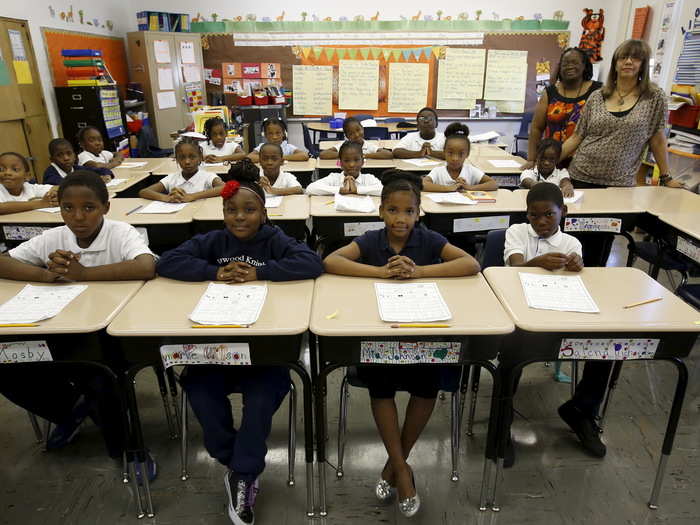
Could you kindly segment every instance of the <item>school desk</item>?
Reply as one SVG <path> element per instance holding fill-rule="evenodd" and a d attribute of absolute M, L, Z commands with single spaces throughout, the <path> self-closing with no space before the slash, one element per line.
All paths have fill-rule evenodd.
<path fill-rule="evenodd" d="M 598 360 L 639 360 L 639 354 L 624 351 L 625 345 L 651 341 L 652 359 L 670 361 L 678 369 L 678 379 L 662 448 L 662 453 L 649 502 L 649 508 L 656 508 L 664 472 L 673 444 L 687 383 L 687 369 L 681 358 L 688 356 L 700 332 L 700 325 L 696 324 L 698 312 L 639 269 L 624 267 L 588 267 L 579 273 L 561 272 L 566 275 L 580 275 L 601 313 L 584 313 L 543 310 L 528 307 L 519 278 L 518 273 L 551 274 L 547 270 L 536 268 L 490 267 L 484 273 L 489 284 L 515 324 L 516 330 L 504 341 L 499 358 L 499 368 L 503 374 L 503 394 L 499 417 L 500 422 L 510 408 L 516 379 L 523 367 L 534 362 L 577 359 L 586 360 L 586 345 L 600 344 L 603 352 L 595 354 Z M 499 509 L 496 497 L 506 438 L 505 428 L 499 424 L 497 472 L 488 502 L 495 511 Z M 652 298 L 662 298 L 662 300 L 631 308 L 623 308 L 627 305 Z M 654 354 L 652 347 L 658 344 Z"/>
<path fill-rule="evenodd" d="M 684 212 L 686 211 L 662 213 L 656 219 L 659 223 L 656 227 L 654 236 L 664 241 L 663 246 L 667 246 L 678 254 L 683 258 L 696 265 L 700 265 L 700 210 L 693 212 Z M 650 273 L 654 278 L 658 273 L 658 265 L 652 269 Z"/>
<path fill-rule="evenodd" d="M 62 217 L 60 212 L 49 213 L 36 210 L 33 210 L 24 212 L 0 215 L 0 241 L 5 243 L 8 247 L 13 247 L 24 241 L 36 236 L 49 229 L 64 224 Z"/>
<path fill-rule="evenodd" d="M 143 171 L 151 173 L 156 170 L 162 165 L 168 161 L 168 157 L 161 157 L 157 158 L 125 158 L 123 164 L 112 169 L 116 177 L 119 177 L 119 173 L 125 171 Z M 141 163 L 143 162 L 147 163 L 145 165 L 136 167 L 127 167 L 131 164 L 136 163 Z"/>
<path fill-rule="evenodd" d="M 313 487 L 313 461 L 312 390 L 311 381 L 301 360 L 302 339 L 308 328 L 314 284 L 313 280 L 286 282 L 267 282 L 267 295 L 258 321 L 247 328 L 194 328 L 189 316 L 208 286 L 209 282 L 183 282 L 160 277 L 148 282 L 111 323 L 107 333 L 118 338 L 126 358 L 133 365 L 128 374 L 131 379 L 143 368 L 161 363 L 160 347 L 164 345 L 243 343 L 249 348 L 252 365 L 272 365 L 285 366 L 297 372 L 303 387 L 307 503 L 306 508 L 308 517 L 314 515 Z M 143 454 L 144 444 L 136 409 L 135 418 L 137 447 Z M 133 397 L 134 382 L 130 379 L 127 383 Z M 167 301 L 168 308 L 153 308 Z"/>
<path fill-rule="evenodd" d="M 50 367 L 58 373 L 77 365 L 91 368 L 108 379 L 117 392 L 123 392 L 121 376 L 116 373 L 110 365 L 114 357 L 114 340 L 107 335 L 105 329 L 118 313 L 143 285 L 143 281 L 84 282 L 88 287 L 70 303 L 55 317 L 38 322 L 38 326 L 28 327 L 0 327 L 0 366 L 14 366 L 19 363 L 30 363 L 32 367 Z M 51 354 L 42 361 L 36 351 L 31 359 L 19 359 L 13 356 L 13 347 L 22 342 L 45 343 Z M 0 280 L 0 303 L 6 302 L 18 293 L 28 283 L 8 280 Z M 125 402 L 122 412 L 125 430 L 129 428 L 127 413 L 127 406 Z M 144 517 L 140 498 L 136 498 L 138 517 Z M 136 480 L 132 462 L 131 466 L 132 480 Z M 29 283 L 38 286 L 48 286 L 40 283 Z"/>
<path fill-rule="evenodd" d="M 340 147 L 344 142 L 344 140 L 336 140 L 328 141 L 330 140 L 319 141 L 319 146 L 320 150 L 324 150 L 329 149 L 335 147 Z M 380 148 L 386 147 L 382 145 L 387 142 L 391 143 L 399 141 L 368 140 L 367 140 L 365 142 L 369 144 L 373 144 Z"/>
<path fill-rule="evenodd" d="M 496 358 L 504 336 L 514 330 L 513 324 L 480 273 L 472 277 L 420 279 L 406 282 L 437 282 L 441 294 L 450 309 L 453 318 L 446 322 L 450 328 L 391 328 L 392 324 L 381 320 L 377 306 L 374 283 L 383 280 L 325 274 L 316 280 L 310 326 L 311 333 L 314 337 L 310 339 L 311 365 L 316 391 L 316 434 L 320 503 L 320 515 L 326 515 L 326 415 L 327 375 L 338 367 L 356 365 L 372 366 L 385 357 L 391 359 L 395 354 L 394 348 L 388 351 L 380 349 L 382 342 L 388 345 L 432 343 L 444 349 L 451 346 L 457 354 L 447 358 L 435 357 L 436 363 L 460 366 L 476 363 L 488 369 L 494 376 L 494 382 L 488 434 L 495 432 L 494 401 L 499 394 L 500 381 L 491 360 Z M 483 479 L 482 492 L 487 486 L 487 480 Z M 402 361 L 398 366 L 412 366 Z M 368 352 L 368 346 L 374 347 L 373 352 Z M 377 433 L 375 441 L 381 441 Z M 489 465 L 485 462 L 484 473 Z M 377 473 L 382 466 L 377 465 Z"/>
<path fill-rule="evenodd" d="M 339 128 L 331 128 L 329 123 L 325 122 L 309 122 L 305 124 L 309 130 L 313 132 L 313 142 L 316 143 L 318 142 L 316 134 L 319 133 L 334 134 L 337 136 L 342 137 L 344 133 L 342 126 Z M 397 135 L 404 133 L 414 132 L 418 129 L 414 126 L 408 127 L 398 127 L 396 122 L 386 123 L 379 121 L 376 127 L 383 127 L 387 128 L 389 135 Z"/>
<path fill-rule="evenodd" d="M 483 153 L 480 151 L 469 157 L 473 165 L 481 170 L 492 178 L 501 186 L 515 188 L 519 187 L 520 176 L 522 172 L 521 166 L 526 162 L 520 157 L 509 154 L 505 152 L 497 153 L 492 152 L 496 150 L 489 150 Z M 511 160 L 517 163 L 519 167 L 511 167 L 503 168 L 497 167 L 490 161 Z"/>
<path fill-rule="evenodd" d="M 112 186 L 108 186 L 108 190 L 111 196 L 121 198 L 137 197 L 140 190 L 147 187 L 151 174 L 145 171 L 125 170 L 121 170 L 115 173 L 115 179 L 121 179 L 122 181 L 118 185 Z"/>
<path fill-rule="evenodd" d="M 390 158 L 388 159 L 364 159 L 364 163 L 361 169 L 362 173 L 371 173 L 378 177 L 385 170 L 397 167 L 395 159 Z M 316 159 L 316 166 L 319 172 L 318 176 L 320 178 L 327 175 L 332 172 L 342 172 L 338 159 Z"/>
<path fill-rule="evenodd" d="M 418 159 L 401 159 L 395 158 L 394 161 L 396 169 L 417 173 L 422 176 L 426 175 L 433 169 L 437 167 L 443 166 L 446 164 L 444 160 L 429 157 Z M 426 163 L 421 165 L 413 164 L 412 160 L 426 161 Z"/>
<path fill-rule="evenodd" d="M 500 189 L 494 192 L 486 192 L 490 195 L 495 196 L 497 202 L 489 203 L 479 203 L 471 205 L 458 205 L 437 203 L 429 198 L 430 193 L 425 192 L 421 193 L 421 209 L 426 213 L 426 225 L 430 228 L 445 235 L 457 233 L 482 233 L 490 230 L 507 228 L 512 224 L 525 221 L 525 209 L 523 203 L 510 190 Z"/>
<path fill-rule="evenodd" d="M 267 208 L 268 217 L 287 234 L 299 240 L 305 240 L 307 233 L 306 222 L 310 215 L 309 195 L 288 195 L 282 197 L 282 204 L 276 208 Z M 218 197 L 203 200 L 201 207 L 194 213 L 195 232 L 202 233 L 223 228 L 223 200 Z"/>

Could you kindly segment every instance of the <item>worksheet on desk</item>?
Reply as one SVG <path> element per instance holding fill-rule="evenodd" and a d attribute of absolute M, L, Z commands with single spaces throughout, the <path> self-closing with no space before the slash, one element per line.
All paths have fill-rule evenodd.
<path fill-rule="evenodd" d="M 265 208 L 276 208 L 282 205 L 283 195 L 274 195 L 266 194 L 265 199 Z"/>
<path fill-rule="evenodd" d="M 257 321 L 265 301 L 267 290 L 267 285 L 234 285 L 215 283 L 210 283 L 189 317 L 194 322 L 205 325 L 238 325 L 247 326 L 253 324 Z"/>
<path fill-rule="evenodd" d="M 384 322 L 431 322 L 451 319 L 451 313 L 440 292 L 437 283 L 432 282 L 424 283 L 375 283 L 375 290 L 380 317 Z"/>
<path fill-rule="evenodd" d="M 116 178 L 113 179 L 106 183 L 107 188 L 118 186 L 122 184 L 123 183 L 128 181 L 128 179 Z"/>
<path fill-rule="evenodd" d="M 28 284 L 16 295 L 0 306 L 0 324 L 25 323 L 33 323 L 56 316 L 75 298 L 87 289 L 88 285 L 44 286 L 37 286 Z"/>
<path fill-rule="evenodd" d="M 463 194 L 458 192 L 448 192 L 446 193 L 426 193 L 426 196 L 434 202 L 442 204 L 469 205 L 476 205 L 478 202 L 469 198 Z"/>
<path fill-rule="evenodd" d="M 121 168 L 128 169 L 132 169 L 141 167 L 146 166 L 148 162 L 146 161 L 124 161 L 123 163 L 118 166 L 116 166 L 117 169 Z"/>
<path fill-rule="evenodd" d="M 489 159 L 488 162 L 495 168 L 518 168 L 522 165 L 520 163 L 514 160 L 510 159 Z"/>
<path fill-rule="evenodd" d="M 166 214 L 178 212 L 187 206 L 187 203 L 174 203 L 159 201 L 153 201 L 138 211 L 139 214 Z"/>
<path fill-rule="evenodd" d="M 337 193 L 334 197 L 335 210 L 339 212 L 347 212 L 372 213 L 376 211 L 376 206 L 373 200 L 370 196 L 360 196 L 356 195 L 352 196 Z"/>
<path fill-rule="evenodd" d="M 526 273 L 519 273 L 520 279 L 527 303 L 529 307 L 538 309 L 591 313 L 599 313 L 600 310 L 588 291 L 580 276 L 550 275 L 545 275 Z"/>

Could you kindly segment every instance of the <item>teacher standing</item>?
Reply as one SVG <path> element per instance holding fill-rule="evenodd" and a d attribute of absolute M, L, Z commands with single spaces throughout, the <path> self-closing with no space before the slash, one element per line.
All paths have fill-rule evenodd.
<path fill-rule="evenodd" d="M 674 187 L 682 186 L 677 181 L 673 181 L 669 172 L 665 126 L 667 111 L 666 95 L 659 87 L 651 83 L 649 77 L 650 48 L 644 41 L 631 39 L 622 43 L 614 53 L 609 74 L 604 87 L 590 95 L 574 132 L 563 145 L 562 158 L 574 155 L 568 170 L 575 187 L 634 186 L 645 146 L 649 145 L 661 173 L 661 184 Z"/>

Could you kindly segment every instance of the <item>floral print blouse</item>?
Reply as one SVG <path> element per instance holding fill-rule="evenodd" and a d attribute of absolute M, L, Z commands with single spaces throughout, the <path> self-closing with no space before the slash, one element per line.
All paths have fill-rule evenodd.
<path fill-rule="evenodd" d="M 563 97 L 557 90 L 555 85 L 551 85 L 546 88 L 548 103 L 546 115 L 546 125 L 544 133 L 544 138 L 549 138 L 563 143 L 567 139 L 573 134 L 584 106 L 588 98 L 593 92 L 601 87 L 602 83 L 594 81 L 585 93 L 575 98 L 571 98 Z"/>

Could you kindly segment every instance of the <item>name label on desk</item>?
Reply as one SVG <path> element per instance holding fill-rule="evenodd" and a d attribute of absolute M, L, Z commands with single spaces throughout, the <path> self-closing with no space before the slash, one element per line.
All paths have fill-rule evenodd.
<path fill-rule="evenodd" d="M 620 233 L 622 221 L 618 218 L 598 217 L 565 217 L 564 231 L 585 232 L 603 232 Z"/>
<path fill-rule="evenodd" d="M 515 187 L 519 187 L 520 183 L 520 177 L 517 175 L 504 175 L 492 174 L 488 175 L 497 182 L 499 186 Z"/>
<path fill-rule="evenodd" d="M 379 221 L 375 222 L 352 222 L 344 223 L 344 237 L 356 237 L 364 234 L 369 231 L 378 230 L 384 228 L 385 225 L 383 221 Z"/>
<path fill-rule="evenodd" d="M 48 227 L 34 226 L 3 225 L 3 230 L 4 236 L 6 240 L 15 240 L 20 241 L 27 240 L 40 235 L 51 228 Z"/>
<path fill-rule="evenodd" d="M 361 362 L 379 364 L 425 364 L 458 363 L 460 354 L 461 342 L 436 342 L 432 341 L 424 342 L 373 341 L 361 341 Z"/>
<path fill-rule="evenodd" d="M 251 365 L 250 351 L 248 343 L 213 343 L 209 344 L 189 344 L 167 345 L 161 346 L 160 351 L 163 364 L 165 368 L 177 365 L 197 365 L 201 364 L 218 365 L 236 365 L 247 366 Z"/>
<path fill-rule="evenodd" d="M 659 344 L 660 339 L 563 339 L 560 346 L 558 359 L 565 360 L 628 360 L 653 359 Z"/>
<path fill-rule="evenodd" d="M 698 246 L 686 239 L 678 235 L 676 247 L 677 251 L 685 255 L 690 258 L 696 262 L 700 263 L 700 246 Z"/>
<path fill-rule="evenodd" d="M 510 215 L 501 215 L 497 216 L 473 217 L 454 219 L 453 224 L 453 233 L 476 231 L 483 231 L 501 229 L 505 229 L 509 227 L 510 219 Z"/>
<path fill-rule="evenodd" d="M 0 363 L 19 363 L 36 362 L 53 361 L 51 354 L 46 341 L 17 341 L 13 342 L 0 343 Z"/>

